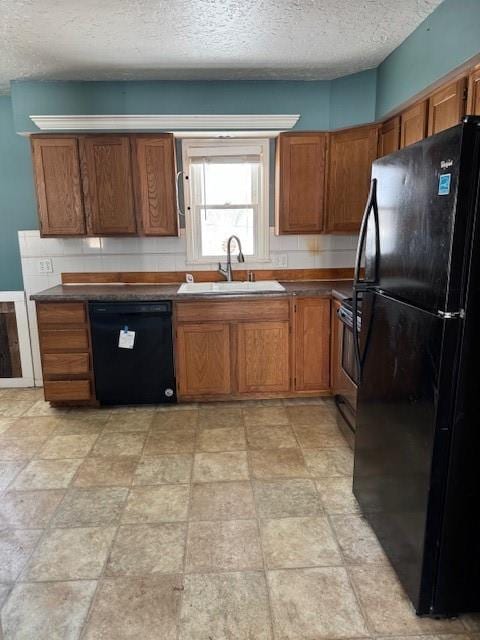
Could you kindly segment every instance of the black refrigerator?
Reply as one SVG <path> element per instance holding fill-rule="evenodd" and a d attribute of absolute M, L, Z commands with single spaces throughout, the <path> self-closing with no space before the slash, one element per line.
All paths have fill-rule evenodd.
<path fill-rule="evenodd" d="M 446 616 L 480 609 L 480 294 L 480 233 L 479 224 L 480 118 L 468 117 L 463 123 L 374 162 L 371 189 L 361 229 L 355 272 L 354 299 L 362 298 L 362 324 L 356 347 L 361 373 L 358 396 L 353 490 L 363 513 L 374 530 L 418 614 Z"/>

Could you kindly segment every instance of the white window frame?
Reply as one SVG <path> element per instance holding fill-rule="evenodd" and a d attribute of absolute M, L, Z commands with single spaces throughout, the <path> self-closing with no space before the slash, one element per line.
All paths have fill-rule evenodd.
<path fill-rule="evenodd" d="M 186 244 L 186 264 L 210 264 L 225 260 L 225 255 L 213 256 L 201 256 L 201 220 L 193 213 L 192 198 L 190 180 L 186 179 L 190 170 L 190 156 L 201 155 L 212 156 L 225 154 L 226 150 L 231 148 L 231 155 L 260 155 L 261 187 L 259 197 L 254 235 L 255 241 L 255 255 L 245 255 L 245 262 L 266 262 L 270 261 L 269 252 L 269 221 L 270 147 L 269 140 L 265 138 L 251 139 L 228 139 L 210 138 L 191 139 L 185 138 L 182 142 L 182 158 L 184 173 L 185 222 Z"/>

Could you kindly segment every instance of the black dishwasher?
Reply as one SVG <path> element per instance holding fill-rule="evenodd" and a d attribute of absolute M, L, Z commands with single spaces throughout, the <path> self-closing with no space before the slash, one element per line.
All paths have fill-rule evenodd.
<path fill-rule="evenodd" d="M 171 302 L 91 302 L 89 306 L 96 394 L 98 401 L 104 405 L 169 403 L 176 402 L 176 390 L 173 357 L 172 322 L 172 311 Z"/>

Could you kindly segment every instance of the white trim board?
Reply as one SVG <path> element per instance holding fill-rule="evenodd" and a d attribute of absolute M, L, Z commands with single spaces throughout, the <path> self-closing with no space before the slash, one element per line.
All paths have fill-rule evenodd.
<path fill-rule="evenodd" d="M 194 131 L 209 129 L 218 131 L 225 130 L 287 130 L 293 128 L 300 118 L 300 114 L 280 114 L 220 115 L 207 114 L 207 115 L 193 114 L 189 115 L 30 115 L 30 119 L 41 131 L 99 131 L 162 130 L 171 131 L 184 129 Z"/>
<path fill-rule="evenodd" d="M 12 291 L 0 292 L 0 302 L 14 302 L 17 326 L 22 374 L 22 378 L 0 378 L 0 388 L 21 387 L 34 387 L 34 382 L 33 367 L 30 338 L 25 295 L 23 291 Z"/>

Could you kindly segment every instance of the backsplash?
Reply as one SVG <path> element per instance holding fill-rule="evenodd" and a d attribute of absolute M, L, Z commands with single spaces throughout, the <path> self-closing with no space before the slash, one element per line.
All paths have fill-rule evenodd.
<path fill-rule="evenodd" d="M 24 288 L 27 299 L 35 378 L 36 384 L 42 384 L 35 306 L 28 298 L 32 294 L 61 283 L 61 272 L 160 271 L 217 270 L 217 263 L 196 265 L 187 264 L 184 229 L 178 238 L 41 238 L 38 230 L 18 231 Z M 270 261 L 258 263 L 247 260 L 241 268 L 262 269 L 289 268 L 293 269 L 353 267 L 357 240 L 357 236 L 307 235 L 276 236 L 272 227 L 270 233 Z M 52 272 L 47 271 L 51 264 Z M 234 260 L 233 265 L 234 271 L 236 264 Z"/>

